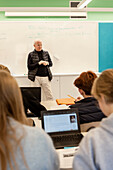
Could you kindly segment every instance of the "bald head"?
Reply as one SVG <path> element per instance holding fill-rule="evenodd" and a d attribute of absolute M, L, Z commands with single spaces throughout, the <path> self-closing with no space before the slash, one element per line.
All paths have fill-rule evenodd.
<path fill-rule="evenodd" d="M 36 51 L 41 51 L 42 49 L 42 42 L 38 40 L 34 42 L 34 46 Z"/>

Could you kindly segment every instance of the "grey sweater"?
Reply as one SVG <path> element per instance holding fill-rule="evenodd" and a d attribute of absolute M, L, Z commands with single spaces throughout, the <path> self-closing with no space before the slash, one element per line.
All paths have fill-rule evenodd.
<path fill-rule="evenodd" d="M 21 146 L 22 144 L 25 159 L 29 168 L 29 170 L 58 170 L 59 168 L 59 162 L 57 154 L 55 150 L 52 142 L 49 136 L 41 129 L 37 127 L 32 127 L 24 125 L 23 125 L 12 119 L 11 118 L 11 123 L 12 125 L 16 130 L 17 137 L 20 137 L 24 132 L 24 138 L 22 138 L 21 142 Z M 16 161 L 19 168 L 19 170 L 27 170 L 23 161 L 23 159 L 19 147 L 15 153 L 15 155 Z M 13 143 L 14 148 L 15 148 L 15 144 Z M 8 170 L 10 169 L 8 164 Z M 16 170 L 15 167 L 13 168 Z"/>
<path fill-rule="evenodd" d="M 74 170 L 112 170 L 113 168 L 113 112 L 108 118 L 104 118 L 101 123 L 99 127 L 92 130 L 88 132 L 89 133 L 85 136 L 80 144 L 80 147 L 76 155 L 75 156 L 73 163 Z"/>

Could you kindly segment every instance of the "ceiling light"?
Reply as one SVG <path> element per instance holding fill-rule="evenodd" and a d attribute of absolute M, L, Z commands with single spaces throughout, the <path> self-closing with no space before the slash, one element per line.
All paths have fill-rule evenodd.
<path fill-rule="evenodd" d="M 93 0 L 82 0 L 77 6 L 78 9 L 82 9 L 83 8 Z"/>

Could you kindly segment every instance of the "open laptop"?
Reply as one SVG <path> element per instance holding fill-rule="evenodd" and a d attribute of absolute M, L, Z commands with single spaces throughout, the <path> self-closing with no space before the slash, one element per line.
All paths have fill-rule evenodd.
<path fill-rule="evenodd" d="M 80 124 L 79 120 L 78 111 L 77 109 L 66 109 L 62 110 L 56 110 L 42 111 L 41 113 L 42 119 L 42 128 L 49 134 L 53 141 L 55 148 L 61 148 L 65 147 L 78 146 L 83 136 L 80 131 Z"/>

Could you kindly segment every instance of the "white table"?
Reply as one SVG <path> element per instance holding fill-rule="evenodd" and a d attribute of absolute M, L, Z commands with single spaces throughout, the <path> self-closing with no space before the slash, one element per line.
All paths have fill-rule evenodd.
<path fill-rule="evenodd" d="M 69 107 L 70 106 L 62 105 L 58 105 L 56 101 L 55 100 L 52 100 L 48 101 L 41 101 L 41 104 L 46 107 L 47 110 L 53 110 L 64 109 L 68 109 Z"/>

